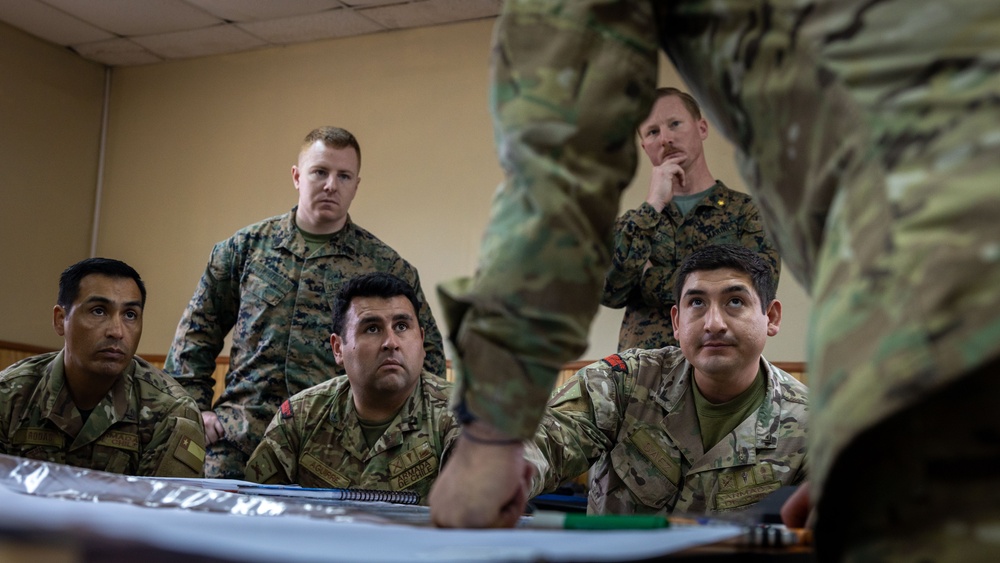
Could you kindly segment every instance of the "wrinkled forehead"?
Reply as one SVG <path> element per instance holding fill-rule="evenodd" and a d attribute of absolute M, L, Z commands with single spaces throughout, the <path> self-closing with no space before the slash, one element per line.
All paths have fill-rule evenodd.
<path fill-rule="evenodd" d="M 740 293 L 747 293 L 756 298 L 753 282 L 749 274 L 732 268 L 722 268 L 711 270 L 697 270 L 689 273 L 685 279 L 682 289 L 682 295 L 693 293 L 712 295 L 716 295 Z"/>
<path fill-rule="evenodd" d="M 410 300 L 402 294 L 388 298 L 378 297 L 354 297 L 351 301 L 348 311 L 349 322 L 372 321 L 381 320 L 387 322 L 397 319 L 404 318 L 416 319 L 416 313 Z"/>
<path fill-rule="evenodd" d="M 84 276 L 80 281 L 77 296 L 73 305 L 97 298 L 109 301 L 126 303 L 131 302 L 141 303 L 141 293 L 136 281 L 128 277 L 115 277 L 96 273 Z"/>

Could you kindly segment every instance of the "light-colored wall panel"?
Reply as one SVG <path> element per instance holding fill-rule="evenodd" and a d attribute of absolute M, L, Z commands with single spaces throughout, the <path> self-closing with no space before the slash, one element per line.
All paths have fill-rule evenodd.
<path fill-rule="evenodd" d="M 3 320 L 0 324 L 0 339 L 58 348 L 62 342 L 52 329 L 52 310 L 56 299 L 59 273 L 68 265 L 88 256 L 97 171 L 104 78 L 104 67 L 86 61 L 64 48 L 54 46 L 0 23 L 0 219 L 0 261 L 3 271 L 0 280 Z"/>
<path fill-rule="evenodd" d="M 127 260 L 143 274 L 150 292 L 140 353 L 163 354 L 167 350 L 178 319 L 201 274 L 213 244 L 242 226 L 291 209 L 297 198 L 289 176 L 301 138 L 315 125 L 342 125 L 359 136 L 363 154 L 360 189 L 351 211 L 354 220 L 386 241 L 417 266 L 435 315 L 441 318 L 434 286 L 442 280 L 474 271 L 479 240 L 488 216 L 490 199 L 502 177 L 496 161 L 487 102 L 489 51 L 492 21 L 478 22 L 411 30 L 115 70 L 111 90 L 111 116 L 98 253 Z M 787 274 L 778 292 L 785 304 L 783 329 L 765 351 L 769 358 L 800 362 L 804 356 L 804 325 L 808 300 Z M 622 312 L 602 309 L 592 332 L 592 345 L 583 358 L 599 358 L 614 350 Z M 728 145 L 713 129 L 708 140 L 709 163 L 714 174 L 736 189 L 743 189 Z M 634 184 L 626 193 L 622 208 L 635 207 L 644 198 L 650 167 L 643 157 Z M 661 71 L 660 84 L 677 85 L 680 81 L 666 62 Z"/>

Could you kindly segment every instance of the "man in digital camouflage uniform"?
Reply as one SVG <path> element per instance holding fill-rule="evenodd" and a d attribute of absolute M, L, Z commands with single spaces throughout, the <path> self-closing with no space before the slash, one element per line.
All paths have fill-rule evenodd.
<path fill-rule="evenodd" d="M 615 514 L 725 513 L 747 509 L 782 486 L 799 484 L 806 478 L 807 387 L 760 356 L 767 338 L 779 332 L 782 305 L 776 298 L 771 266 L 749 249 L 737 245 L 704 246 L 688 256 L 677 272 L 674 290 L 679 299 L 672 309 L 673 326 L 681 347 L 625 351 L 583 368 L 554 394 L 534 440 L 546 462 L 538 465 L 544 485 L 532 491 L 532 495 L 556 489 L 560 484 L 590 470 L 588 513 Z"/>
<path fill-rule="evenodd" d="M 657 39 L 708 114 L 735 145 L 745 177 L 784 261 L 813 297 L 808 350 L 810 401 L 810 481 L 819 553 L 824 559 L 897 560 L 997 559 L 1000 515 L 998 390 L 1000 253 L 1000 157 L 1000 3 L 965 0 L 944 3 L 928 0 L 630 1 L 508 1 L 499 21 L 492 94 L 499 152 L 508 177 L 498 195 L 483 245 L 477 278 L 445 287 L 458 358 L 456 397 L 469 427 L 503 445 L 459 441 L 431 496 L 432 514 L 438 525 L 510 525 L 516 518 L 527 485 L 520 441 L 533 435 L 559 365 L 582 353 L 603 280 L 616 201 L 635 169 L 632 129 L 647 114 L 656 76 Z"/>
<path fill-rule="evenodd" d="M 352 279 L 342 286 L 335 302 L 331 343 L 336 360 L 346 371 L 346 376 L 326 381 L 291 397 L 282 404 L 247 465 L 246 478 L 255 482 L 289 484 L 325 488 L 359 488 L 392 491 L 410 490 L 419 494 L 423 505 L 444 457 L 457 437 L 460 428 L 447 404 L 452 384 L 421 368 L 424 362 L 424 333 L 416 313 L 421 303 L 408 283 L 390 274 L 372 273 Z"/>
<path fill-rule="evenodd" d="M 353 222 L 347 212 L 359 186 L 360 148 L 354 136 L 341 128 L 321 127 L 307 134 L 291 174 L 298 196 L 298 205 L 290 212 L 247 227 L 215 245 L 207 267 L 180 321 L 165 366 L 197 401 L 205 421 L 207 445 L 206 476 L 242 479 L 244 467 L 279 405 L 290 396 L 342 372 L 329 346 L 331 303 L 341 284 L 354 276 L 374 271 L 392 272 L 414 286 L 423 304 L 418 314 L 426 333 L 426 369 L 441 376 L 446 372 L 441 336 L 420 288 L 417 270 L 386 244 Z M 225 336 L 232 330 L 233 339 L 224 390 L 212 408 L 215 360 L 223 347 Z"/>
<path fill-rule="evenodd" d="M 199 477 L 203 476 L 204 431 L 197 405 L 172 378 L 135 355 L 141 335 L 146 291 L 138 272 L 121 261 L 92 257 L 68 267 L 60 277 L 58 298 L 53 315 L 53 327 L 65 342 L 63 350 L 23 359 L 0 373 L 0 453 L 127 475 L 175 477 Z"/>
<path fill-rule="evenodd" d="M 653 166 L 646 199 L 638 208 L 627 211 L 616 221 L 611 262 L 605 281 L 601 303 L 612 308 L 625 308 L 618 343 L 618 351 L 634 348 L 651 349 L 677 345 L 670 322 L 670 310 L 676 299 L 672 291 L 674 274 L 686 256 L 696 249 L 709 244 L 738 244 L 758 252 L 774 270 L 776 287 L 780 270 L 780 259 L 774 246 L 764 233 L 757 208 L 749 195 L 728 188 L 710 173 L 702 144 L 708 135 L 708 124 L 694 98 L 675 88 L 658 88 L 652 111 L 638 127 L 640 144 Z"/>

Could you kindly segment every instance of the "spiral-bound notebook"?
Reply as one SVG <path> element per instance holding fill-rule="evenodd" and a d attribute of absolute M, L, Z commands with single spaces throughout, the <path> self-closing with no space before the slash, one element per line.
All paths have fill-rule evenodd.
<path fill-rule="evenodd" d="M 154 477 L 149 479 L 168 482 L 179 485 L 191 486 L 237 493 L 262 496 L 289 497 L 318 500 L 337 501 L 383 502 L 413 505 L 419 504 L 420 495 L 413 491 L 391 491 L 355 488 L 335 489 L 301 487 L 297 485 L 260 484 L 236 479 L 177 478 Z"/>
<path fill-rule="evenodd" d="M 244 494 L 287 497 L 308 498 L 320 500 L 386 502 L 400 504 L 418 504 L 421 496 L 412 490 L 393 491 L 353 488 L 341 489 L 309 488 L 290 485 L 249 484 L 251 485 L 238 485 L 237 492 Z"/>

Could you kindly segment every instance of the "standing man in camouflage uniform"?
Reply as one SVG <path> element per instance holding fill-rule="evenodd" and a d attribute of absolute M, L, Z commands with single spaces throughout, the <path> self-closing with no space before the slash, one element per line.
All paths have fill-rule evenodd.
<path fill-rule="evenodd" d="M 0 453 L 128 475 L 175 477 L 199 477 L 203 475 L 204 431 L 197 405 L 173 379 L 135 355 L 141 335 L 146 291 L 138 272 L 121 261 L 92 257 L 70 266 L 60 276 L 58 300 L 53 312 L 53 328 L 65 341 L 63 350 L 24 359 L 0 373 Z"/>
<path fill-rule="evenodd" d="M 771 265 L 741 245 L 706 246 L 689 255 L 678 270 L 673 290 L 679 299 L 670 312 L 680 346 L 649 350 L 631 349 L 583 368 L 554 394 L 534 440 L 547 462 L 538 467 L 545 483 L 534 495 L 591 470 L 588 513 L 717 513 L 746 509 L 782 486 L 799 484 L 806 477 L 807 393 L 805 386 L 760 356 L 767 338 L 779 332 L 782 304 L 776 300 Z"/>
<path fill-rule="evenodd" d="M 420 304 L 412 288 L 405 281 L 386 273 L 371 273 L 352 279 L 342 286 L 334 303 L 333 333 L 330 340 L 337 363 L 346 370 L 346 377 L 336 377 L 299 393 L 284 402 L 267 429 L 264 438 L 248 462 L 245 476 L 252 481 L 326 488 L 360 488 L 395 491 L 410 490 L 419 493 L 423 505 L 444 457 L 456 439 L 460 428 L 447 405 L 451 383 L 422 369 L 424 361 L 424 331 L 417 316 Z"/>
<path fill-rule="evenodd" d="M 809 344 L 811 501 L 816 507 L 819 554 L 829 558 L 946 560 L 967 558 L 1000 559 L 1000 544 L 992 541 L 1000 519 L 999 442 L 1000 362 L 1000 189 L 1000 62 L 1000 3 L 975 0 L 783 0 L 740 2 L 727 0 L 508 0 L 496 31 L 493 104 L 499 150 L 508 177 L 498 196 L 483 245 L 476 280 L 445 286 L 458 357 L 456 399 L 469 426 L 496 445 L 459 441 L 432 494 L 432 514 L 438 524 L 485 526 L 515 522 L 526 490 L 520 440 L 532 437 L 559 365 L 582 352 L 604 279 L 614 208 L 636 165 L 631 129 L 647 114 L 656 73 L 658 40 L 719 129 L 735 143 L 744 175 L 784 261 L 813 297 Z"/>
<path fill-rule="evenodd" d="M 696 249 L 709 244 L 739 244 L 757 252 L 773 268 L 776 287 L 780 270 L 780 259 L 774 246 L 765 235 L 757 208 L 749 195 L 732 190 L 714 178 L 709 170 L 702 143 L 708 134 L 708 126 L 694 97 L 675 88 L 658 88 L 651 113 L 638 127 L 640 144 L 653 166 L 647 197 L 644 203 L 620 217 L 615 226 L 611 266 L 607 274 L 601 304 L 614 308 L 626 307 L 618 341 L 618 351 L 634 348 L 651 349 L 677 345 L 670 322 L 670 309 L 676 303 L 672 290 L 674 273 L 686 256 Z"/>
<path fill-rule="evenodd" d="M 347 212 L 359 186 L 360 148 L 354 136 L 343 128 L 321 127 L 307 134 L 291 174 L 298 196 L 298 205 L 290 212 L 244 228 L 214 247 L 208 266 L 178 326 L 165 366 L 195 399 L 203 412 L 208 448 L 205 471 L 208 477 L 242 478 L 244 467 L 279 405 L 290 396 L 341 372 L 329 347 L 331 302 L 341 284 L 354 276 L 373 271 L 389 271 L 412 284 L 423 303 L 418 313 L 426 333 L 426 368 L 433 373 L 444 375 L 445 363 L 441 338 L 430 310 L 422 296 L 417 270 L 371 233 L 354 224 Z M 225 389 L 212 408 L 215 362 L 231 329 L 234 333 Z"/>

